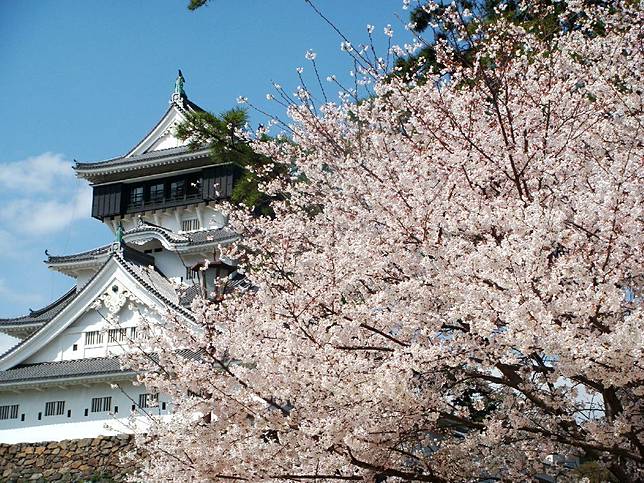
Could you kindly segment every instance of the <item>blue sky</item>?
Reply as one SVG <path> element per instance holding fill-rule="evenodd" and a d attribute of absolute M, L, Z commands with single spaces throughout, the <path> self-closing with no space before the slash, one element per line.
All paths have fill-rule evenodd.
<path fill-rule="evenodd" d="M 332 73 L 344 79 L 352 65 L 339 48 L 341 38 L 302 0 L 245 1 L 214 0 L 211 5 L 192 13 L 186 9 L 187 0 L 119 1 L 24 0 L 0 2 L 0 61 L 3 67 L 0 79 L 0 254 L 0 317 L 19 315 L 47 304 L 74 284 L 71 278 L 49 271 L 43 263 L 45 248 L 52 254 L 67 254 L 92 248 L 112 240 L 108 229 L 89 217 L 91 194 L 85 182 L 75 178 L 71 169 L 72 160 L 95 161 L 126 153 L 165 112 L 178 67 L 184 72 L 188 96 L 204 108 L 218 113 L 236 105 L 237 96 L 243 96 L 276 114 L 280 108 L 265 99 L 274 80 L 292 91 L 298 83 L 295 68 L 305 66 L 305 78 L 313 82 L 304 53 L 314 49 L 323 79 Z M 366 24 L 373 24 L 380 49 L 385 54 L 383 28 L 391 23 L 401 44 L 406 38 L 402 23 L 409 17 L 400 0 L 318 0 L 316 4 L 354 44 L 366 41 Z M 254 124 L 264 121 L 257 115 L 252 116 Z"/>

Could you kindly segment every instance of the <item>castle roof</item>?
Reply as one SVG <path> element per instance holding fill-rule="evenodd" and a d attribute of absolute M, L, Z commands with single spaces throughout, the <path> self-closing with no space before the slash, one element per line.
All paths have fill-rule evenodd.
<path fill-rule="evenodd" d="M 146 174 L 153 169 L 155 173 L 174 170 L 177 164 L 187 165 L 182 167 L 186 168 L 218 164 L 210 158 L 210 153 L 208 148 L 193 150 L 187 145 L 143 153 L 139 155 L 122 156 L 96 162 L 84 163 L 76 162 L 74 168 L 78 176 L 96 182 L 108 181 L 109 175 L 119 176 L 119 178 L 127 177 L 130 173 L 137 176 Z"/>
<path fill-rule="evenodd" d="M 121 366 L 118 356 L 101 357 L 77 359 L 71 360 L 19 365 L 13 368 L 0 372 L 0 389 L 7 390 L 17 390 L 31 386 L 44 387 L 51 385 L 59 386 L 66 384 L 99 382 L 132 379 L 137 375 L 135 371 Z M 189 360 L 201 360 L 201 352 L 187 349 L 176 351 L 179 356 Z M 151 354 L 150 359 L 159 360 L 155 354 Z"/>
<path fill-rule="evenodd" d="M 210 159 L 209 149 L 205 148 L 193 150 L 189 145 L 189 141 L 184 139 L 178 139 L 175 134 L 176 127 L 187 120 L 191 114 L 205 112 L 202 108 L 188 99 L 184 91 L 173 93 L 170 102 L 170 106 L 160 119 L 154 126 L 127 154 L 109 159 L 95 162 L 76 162 L 74 168 L 78 176 L 96 184 L 161 173 L 178 169 L 176 165 L 181 165 L 181 169 L 188 169 L 217 163 Z"/>
<path fill-rule="evenodd" d="M 73 287 L 60 297 L 43 308 L 36 310 L 30 310 L 30 314 L 11 318 L 4 318 L 0 319 L 0 331 L 16 337 L 25 337 L 45 324 L 52 319 L 73 300 L 76 295 L 76 287 Z"/>
<path fill-rule="evenodd" d="M 239 237 L 232 230 L 225 228 L 214 228 L 190 232 L 176 233 L 166 228 L 142 221 L 138 226 L 123 233 L 123 241 L 127 244 L 140 243 L 150 239 L 157 238 L 168 250 L 184 252 L 201 249 L 210 245 L 214 246 L 220 243 L 232 241 Z M 106 245 L 95 249 L 74 254 L 66 255 L 49 255 L 45 263 L 52 269 L 66 273 L 67 269 L 85 266 L 95 266 L 106 261 L 110 254 L 111 245 Z"/>
<path fill-rule="evenodd" d="M 60 385 L 64 383 L 77 382 L 81 380 L 85 382 L 96 382 L 107 379 L 114 380 L 120 376 L 126 380 L 135 376 L 134 371 L 122 369 L 117 356 L 107 358 L 90 358 L 52 362 L 22 365 L 0 372 L 0 389 L 18 389 L 33 386 L 43 387 L 49 384 Z"/>
<path fill-rule="evenodd" d="M 74 317 L 69 315 L 72 311 L 84 311 L 96 297 L 94 281 L 102 277 L 108 277 L 116 270 L 121 270 L 128 274 L 146 293 L 158 301 L 162 306 L 180 316 L 191 323 L 195 322 L 194 317 L 189 309 L 181 304 L 184 291 L 174 283 L 166 278 L 152 266 L 139 264 L 135 261 L 125 259 L 118 251 L 112 251 L 100 269 L 86 285 L 72 295 L 70 290 L 69 300 L 65 303 L 61 302 L 56 305 L 58 309 L 49 320 L 38 323 L 24 339 L 4 353 L 0 355 L 0 364 L 13 358 L 27 346 L 32 346 L 32 351 L 47 343 L 49 336 L 44 334 L 55 334 L 74 321 Z M 0 330 L 5 332 L 5 326 L 0 325 Z M 10 368 L 16 365 L 8 363 Z M 37 338 L 41 342 L 34 342 Z"/>

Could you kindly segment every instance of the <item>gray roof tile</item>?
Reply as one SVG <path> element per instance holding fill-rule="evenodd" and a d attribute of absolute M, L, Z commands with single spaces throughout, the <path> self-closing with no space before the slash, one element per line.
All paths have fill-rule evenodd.
<path fill-rule="evenodd" d="M 170 242 L 178 247 L 187 248 L 203 244 L 216 243 L 234 238 L 238 235 L 231 230 L 226 228 L 218 228 L 202 230 L 194 232 L 176 233 L 166 228 L 148 223 L 144 222 L 139 226 L 125 232 L 123 236 L 149 231 L 153 231 L 162 235 Z M 110 251 L 111 245 L 106 245 L 96 249 L 69 255 L 59 255 L 55 256 L 49 255 L 45 262 L 49 265 L 65 264 L 86 261 L 103 259 Z"/>
<path fill-rule="evenodd" d="M 207 148 L 195 150 L 191 150 L 189 146 L 180 146 L 178 147 L 170 148 L 152 151 L 139 155 L 131 156 L 121 156 L 102 161 L 85 163 L 77 162 L 73 169 L 78 171 L 97 170 L 129 165 L 146 161 L 158 161 L 167 160 L 167 158 L 176 158 L 172 161 L 183 161 L 193 159 L 209 157 L 211 151 Z"/>
<path fill-rule="evenodd" d="M 121 369 L 119 361 L 115 356 L 110 358 L 94 358 L 24 365 L 20 366 L 4 371 L 0 371 L 0 385 L 33 380 L 64 378 L 104 374 L 121 373 L 126 373 L 131 371 Z"/>
<path fill-rule="evenodd" d="M 113 374 L 128 375 L 136 373 L 130 369 L 122 368 L 118 357 L 98 357 L 72 360 L 20 365 L 8 370 L 0 371 L 0 386 L 33 381 L 64 379 L 74 379 Z M 176 352 L 181 356 L 189 360 L 200 360 L 202 352 L 184 349 Z M 154 353 L 151 359 L 156 360 Z"/>

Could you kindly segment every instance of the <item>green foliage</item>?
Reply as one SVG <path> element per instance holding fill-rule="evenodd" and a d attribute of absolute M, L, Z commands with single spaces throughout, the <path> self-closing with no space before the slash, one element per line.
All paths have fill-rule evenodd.
<path fill-rule="evenodd" d="M 516 0 L 485 0 L 481 1 L 461 0 L 437 0 L 438 7 L 432 10 L 425 8 L 430 2 L 424 1 L 411 11 L 410 20 L 414 25 L 414 32 L 425 37 L 426 46 L 416 55 L 398 59 L 396 66 L 400 69 L 398 74 L 422 83 L 427 75 L 443 72 L 447 67 L 438 60 L 436 45 L 441 42 L 446 42 L 454 49 L 450 63 L 455 66 L 470 67 L 477 54 L 479 42 L 476 29 L 504 20 L 520 26 L 540 39 L 547 41 L 559 33 L 573 30 L 578 27 L 578 21 L 583 15 L 583 11 L 576 16 L 559 18 L 566 7 L 565 2 L 546 0 L 535 0 L 534 4 L 544 8 L 536 9 L 529 9 Z M 461 21 L 466 25 L 465 35 L 457 31 L 456 24 L 446 19 L 444 15 L 448 8 L 455 8 L 459 13 Z M 600 4 L 609 8 L 615 8 L 615 0 L 585 0 L 585 4 Z M 517 51 L 502 52 L 494 62 L 511 58 Z M 597 23 L 594 34 L 602 36 L 603 26 Z M 542 14 L 547 7 L 549 14 Z M 491 61 L 490 66 L 496 65 Z"/>
<path fill-rule="evenodd" d="M 188 5 L 188 9 L 192 11 L 193 11 L 208 4 L 210 0 L 190 0 Z"/>
<path fill-rule="evenodd" d="M 218 116 L 208 112 L 195 112 L 190 114 L 185 122 L 179 125 L 176 130 L 177 136 L 183 140 L 190 139 L 190 148 L 195 149 L 205 145 L 210 147 L 212 157 L 219 162 L 231 163 L 238 168 L 238 172 L 231 197 L 231 201 L 235 204 L 242 204 L 253 208 L 254 214 L 271 216 L 272 212 L 270 205 L 273 198 L 261 192 L 259 188 L 261 181 L 270 179 L 287 174 L 287 169 L 278 165 L 273 165 L 270 159 L 255 152 L 246 140 L 238 135 L 240 129 L 244 128 L 248 120 L 247 112 L 240 108 L 234 108 L 223 113 Z"/>

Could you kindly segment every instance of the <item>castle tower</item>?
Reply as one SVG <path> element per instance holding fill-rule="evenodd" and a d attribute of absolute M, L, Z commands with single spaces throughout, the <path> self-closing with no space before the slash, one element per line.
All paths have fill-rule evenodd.
<path fill-rule="evenodd" d="M 192 112 L 202 111 L 185 95 L 183 74 L 179 71 L 168 109 L 150 131 L 124 156 L 97 162 L 77 163 L 75 169 L 78 176 L 88 181 L 93 189 L 92 216 L 111 228 L 116 241 L 85 252 L 68 255 L 49 255 L 45 262 L 50 268 L 74 278 L 76 286 L 47 306 L 21 317 L 0 320 L 0 331 L 21 339 L 18 344 L 0 356 L 0 443 L 29 442 L 89 437 L 111 433 L 103 426 L 125 427 L 114 423 L 140 411 L 156 413 L 161 417 L 171 411 L 172 402 L 163 395 L 146 394 L 144 388 L 132 384 L 136 374 L 120 368 L 117 356 L 141 343 L 143 326 L 163 320 L 168 314 L 196 327 L 189 305 L 197 294 L 208 296 L 223 280 L 229 289 L 246 283 L 232 261 L 219 259 L 218 246 L 236 240 L 236 235 L 225 227 L 226 220 L 216 206 L 231 195 L 239 169 L 223 160 L 212 158 L 207 148 L 193 150 L 175 135 L 175 128 Z"/>

